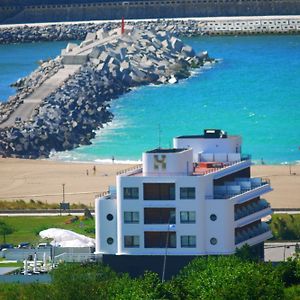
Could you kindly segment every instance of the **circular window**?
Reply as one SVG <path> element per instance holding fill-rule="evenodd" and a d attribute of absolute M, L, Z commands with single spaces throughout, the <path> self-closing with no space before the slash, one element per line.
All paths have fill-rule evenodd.
<path fill-rule="evenodd" d="M 113 238 L 109 237 L 108 239 L 107 237 L 107 242 L 109 245 L 113 244 L 114 241 Z"/>
<path fill-rule="evenodd" d="M 216 221 L 217 220 L 217 216 L 215 214 L 211 214 L 210 217 L 211 222 L 212 221 Z"/>
<path fill-rule="evenodd" d="M 113 219 L 113 215 L 111 214 L 107 214 L 106 218 L 107 218 L 108 221 L 112 221 Z"/>
<path fill-rule="evenodd" d="M 212 245 L 216 245 L 217 243 L 217 239 L 213 237 L 213 238 L 210 239 L 210 242 Z"/>

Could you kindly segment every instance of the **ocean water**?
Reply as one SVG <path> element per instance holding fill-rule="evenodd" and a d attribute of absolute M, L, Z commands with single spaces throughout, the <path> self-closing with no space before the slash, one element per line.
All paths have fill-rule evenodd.
<path fill-rule="evenodd" d="M 10 87 L 10 84 L 14 82 L 20 78 L 28 75 L 38 67 L 38 60 L 45 60 L 49 58 L 54 58 L 60 54 L 60 50 L 66 47 L 67 42 L 61 41 L 59 42 L 54 42 L 28 43 L 20 44 L 0 45 L 0 101 L 6 101 L 8 97 L 15 94 L 15 89 Z"/>
<path fill-rule="evenodd" d="M 193 76 L 174 85 L 150 86 L 138 88 L 112 102 L 111 109 L 115 116 L 110 124 L 97 132 L 97 136 L 89 146 L 83 146 L 71 151 L 54 154 L 53 159 L 76 161 L 111 161 L 112 156 L 118 161 L 139 160 L 142 152 L 159 146 L 168 147 L 172 145 L 172 138 L 177 135 L 202 133 L 204 128 L 221 128 L 231 134 L 239 134 L 243 136 L 243 152 L 252 154 L 253 160 L 259 163 L 262 158 L 265 163 L 297 163 L 300 159 L 300 35 L 291 35 L 281 36 L 272 35 L 268 36 L 237 36 L 185 38 L 184 40 L 198 51 L 207 50 L 212 57 L 216 58 L 220 61 L 211 67 L 196 70 Z M 8 83 L 20 78 L 18 67 L 18 57 L 11 48 L 6 51 L 6 47 L 14 47 L 19 54 L 24 46 L 13 45 L 0 47 L 0 98 L 12 92 L 7 87 Z M 57 55 L 62 44 L 55 42 L 51 44 L 45 43 L 26 45 L 32 48 L 25 60 L 34 68 L 33 61 L 49 55 Z M 2 73 L 3 51 L 10 57 L 15 57 L 10 67 L 9 60 L 5 62 L 10 75 L 6 76 Z M 43 49 L 54 52 L 46 55 L 40 48 L 47 44 Z M 4 76 L 7 81 L 2 82 Z"/>

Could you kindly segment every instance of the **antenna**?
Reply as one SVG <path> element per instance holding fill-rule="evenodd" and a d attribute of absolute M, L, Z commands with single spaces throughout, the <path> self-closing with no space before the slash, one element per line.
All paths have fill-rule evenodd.
<path fill-rule="evenodd" d="M 160 150 L 161 146 L 161 128 L 159 123 L 158 125 L 158 147 Z"/>

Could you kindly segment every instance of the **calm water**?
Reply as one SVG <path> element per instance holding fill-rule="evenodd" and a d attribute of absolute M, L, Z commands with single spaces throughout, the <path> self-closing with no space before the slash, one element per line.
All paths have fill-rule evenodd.
<path fill-rule="evenodd" d="M 50 58 L 54 58 L 60 54 L 60 49 L 64 48 L 67 44 L 67 42 L 42 42 L 44 43 L 22 44 L 0 45 L 0 101 L 4 101 L 11 95 L 15 95 L 15 90 L 9 87 L 10 84 L 14 82 L 20 78 L 28 75 L 38 67 L 38 60 L 44 60 Z"/>
<path fill-rule="evenodd" d="M 133 91 L 114 101 L 111 108 L 115 115 L 114 122 L 99 132 L 92 145 L 81 147 L 73 151 L 56 154 L 55 159 L 84 161 L 111 159 L 112 155 L 117 160 L 138 160 L 141 156 L 141 152 L 158 146 L 158 125 L 161 129 L 161 146 L 167 147 L 171 146 L 173 136 L 185 134 L 199 134 L 206 128 L 222 128 L 232 134 L 242 134 L 244 141 L 243 153 L 252 153 L 253 159 L 258 161 L 262 158 L 268 163 L 300 162 L 300 36 L 260 36 L 238 37 L 207 37 L 184 39 L 197 50 L 208 50 L 212 57 L 219 58 L 220 62 L 209 69 L 204 69 L 176 85 L 142 87 Z M 12 90 L 7 87 L 9 83 L 26 74 L 35 68 L 38 59 L 56 55 L 65 44 L 56 42 L 25 45 L 0 46 L 0 99 L 12 94 Z"/>

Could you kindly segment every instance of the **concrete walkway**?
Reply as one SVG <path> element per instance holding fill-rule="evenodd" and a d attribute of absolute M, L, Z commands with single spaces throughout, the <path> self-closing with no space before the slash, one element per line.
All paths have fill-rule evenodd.
<path fill-rule="evenodd" d="M 65 65 L 64 68 L 60 69 L 57 73 L 47 80 L 38 88 L 30 95 L 26 98 L 25 98 L 23 103 L 10 115 L 9 119 L 4 122 L 0 124 L 0 128 L 15 126 L 15 118 L 20 117 L 22 121 L 29 120 L 33 114 L 36 107 L 38 107 L 42 101 L 44 99 L 57 89 L 68 77 L 78 71 L 81 65 Z"/>

